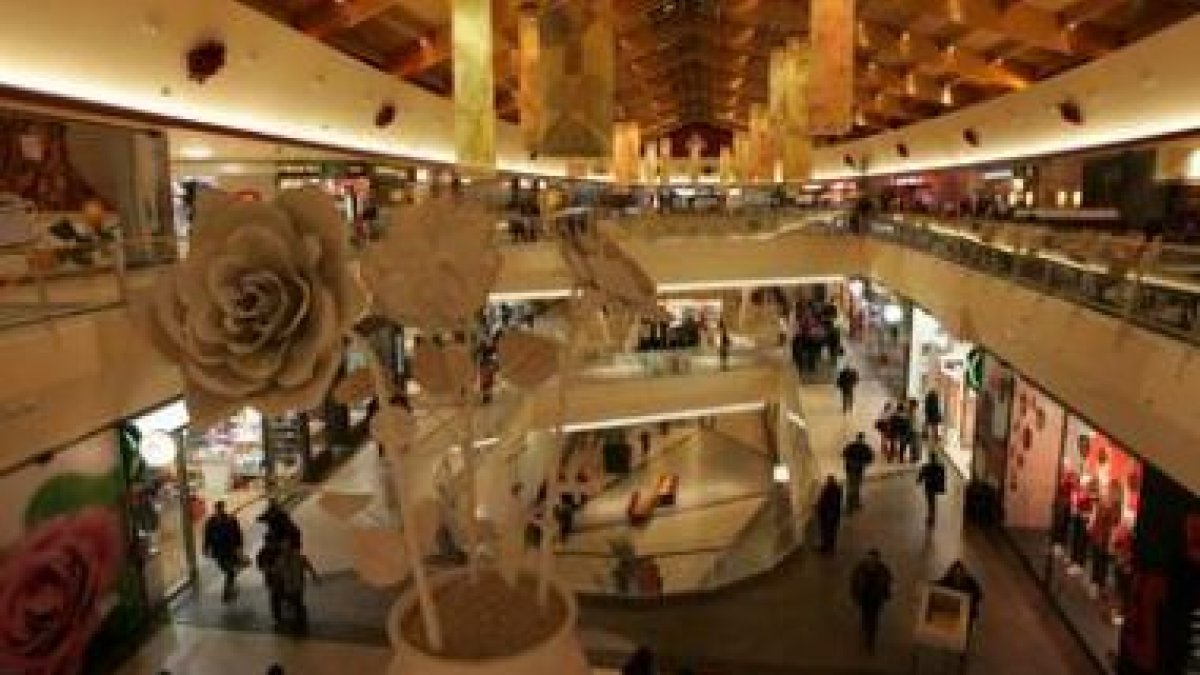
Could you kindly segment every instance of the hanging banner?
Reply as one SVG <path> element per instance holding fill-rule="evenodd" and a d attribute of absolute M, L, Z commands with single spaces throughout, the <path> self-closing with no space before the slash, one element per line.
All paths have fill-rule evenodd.
<path fill-rule="evenodd" d="M 527 152 L 534 153 L 538 151 L 538 144 L 542 135 L 543 113 L 540 72 L 541 65 L 540 4 L 537 0 L 520 0 L 517 10 L 517 42 L 516 57 L 518 86 L 517 97 L 520 130 Z"/>
<path fill-rule="evenodd" d="M 855 4 L 852 0 L 812 0 L 810 8 L 811 69 L 808 84 L 810 134 L 819 135 L 838 135 L 846 133 L 852 129 L 854 114 Z"/>
<path fill-rule="evenodd" d="M 495 170 L 495 126 L 492 24 L 491 0 L 452 0 L 452 51 L 454 94 L 454 115 L 456 162 L 464 168 L 488 171 Z"/>
<path fill-rule="evenodd" d="M 659 172 L 658 151 L 658 146 L 656 142 L 651 141 L 646 144 L 641 165 L 642 167 L 641 183 L 646 184 L 657 182 Z"/>
<path fill-rule="evenodd" d="M 734 182 L 734 172 L 733 153 L 731 148 L 727 147 L 723 147 L 720 151 L 719 158 L 719 179 L 722 184 L 730 184 Z"/>
<path fill-rule="evenodd" d="M 791 38 L 785 46 L 771 51 L 769 79 L 770 115 L 776 128 L 782 132 L 793 133 L 808 133 L 808 119 L 809 115 L 807 93 L 807 87 L 810 65 L 810 59 L 807 45 L 798 38 Z"/>
<path fill-rule="evenodd" d="M 689 137 L 687 145 L 688 151 L 688 173 L 689 179 L 693 182 L 699 182 L 702 166 L 702 155 L 704 147 L 704 141 L 698 134 L 694 134 Z"/>
<path fill-rule="evenodd" d="M 751 181 L 752 167 L 752 160 L 750 136 L 748 132 L 743 131 L 739 131 L 734 133 L 733 148 L 733 166 L 737 182 L 742 183 L 747 183 Z"/>
<path fill-rule="evenodd" d="M 779 170 L 776 178 L 777 182 L 806 182 L 811 178 L 812 170 L 812 143 L 810 137 L 804 134 L 794 134 L 787 133 L 781 134 L 779 142 L 780 157 L 777 165 Z"/>
<path fill-rule="evenodd" d="M 775 155 L 772 141 L 774 136 L 770 121 L 769 111 L 765 104 L 755 103 L 750 106 L 749 128 L 750 180 L 769 180 L 773 177 L 775 166 Z"/>
<path fill-rule="evenodd" d="M 612 150 L 613 114 L 616 72 L 612 0 L 590 0 L 586 2 L 561 2 L 547 8 L 541 17 L 540 69 L 544 126 L 538 149 L 541 154 L 554 157 L 608 158 Z"/>
<path fill-rule="evenodd" d="M 615 186 L 628 186 L 639 179 L 639 153 L 641 145 L 639 124 L 635 121 L 628 122 L 618 122 L 615 126 L 613 134 L 613 151 L 612 172 Z"/>

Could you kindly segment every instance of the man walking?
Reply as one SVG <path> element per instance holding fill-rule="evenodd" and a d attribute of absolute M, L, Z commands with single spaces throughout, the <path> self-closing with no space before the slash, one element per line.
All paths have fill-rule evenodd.
<path fill-rule="evenodd" d="M 888 567 L 883 563 L 880 553 L 877 549 L 871 549 L 865 558 L 856 565 L 852 573 L 851 584 L 851 595 L 861 612 L 861 625 L 867 650 L 872 654 L 875 650 L 880 618 L 884 606 L 891 596 L 892 575 Z"/>
<path fill-rule="evenodd" d="M 927 517 L 926 521 L 927 527 L 933 528 L 936 518 L 936 507 L 937 497 L 945 492 L 945 487 L 946 478 L 945 467 L 941 464 L 935 451 L 929 453 L 929 458 L 926 464 L 922 466 L 918 473 L 917 483 L 924 488 L 927 506 Z"/>
<path fill-rule="evenodd" d="M 820 539 L 819 551 L 823 553 L 832 553 L 836 543 L 836 539 L 843 507 L 843 490 L 841 486 L 833 475 L 829 475 L 819 495 L 816 506 L 816 510 Z"/>
<path fill-rule="evenodd" d="M 287 611 L 291 613 L 295 629 L 301 633 L 307 632 L 308 616 L 305 603 L 306 575 L 310 575 L 315 583 L 319 580 L 317 573 L 309 560 L 302 552 L 298 543 L 291 539 L 285 539 L 281 542 L 282 547 L 274 566 L 275 575 L 279 592 L 272 595 L 272 612 L 274 616 L 282 618 Z"/>
<path fill-rule="evenodd" d="M 204 526 L 203 551 L 208 557 L 212 558 L 225 577 L 222 592 L 222 602 L 232 602 L 237 596 L 236 578 L 242 566 L 243 535 L 239 522 L 226 512 L 225 501 L 218 501 L 215 505 L 215 513 L 209 517 Z"/>
<path fill-rule="evenodd" d="M 846 474 L 846 512 L 852 512 L 861 507 L 861 487 L 866 467 L 874 460 L 874 453 L 865 440 L 864 432 L 858 432 L 855 440 L 846 446 L 843 451 L 844 466 Z"/>
<path fill-rule="evenodd" d="M 859 382 L 859 372 L 847 362 L 840 370 L 836 379 L 836 385 L 841 392 L 842 408 L 843 415 L 849 414 L 853 410 L 854 400 L 854 392 L 856 387 Z"/>

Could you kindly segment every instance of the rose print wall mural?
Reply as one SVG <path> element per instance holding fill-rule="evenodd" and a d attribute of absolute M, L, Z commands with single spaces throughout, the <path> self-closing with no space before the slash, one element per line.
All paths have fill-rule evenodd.
<path fill-rule="evenodd" d="M 136 573 L 126 562 L 126 539 L 119 505 L 123 485 L 112 434 L 103 434 L 59 453 L 44 463 L 35 463 L 0 478 L 0 673 L 16 675 L 72 675 L 103 658 L 99 651 L 115 643 L 136 624 L 141 614 Z"/>

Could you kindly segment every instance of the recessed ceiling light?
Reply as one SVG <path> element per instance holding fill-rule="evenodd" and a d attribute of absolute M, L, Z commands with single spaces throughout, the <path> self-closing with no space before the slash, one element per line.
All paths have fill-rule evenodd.
<path fill-rule="evenodd" d="M 203 145 L 188 145 L 181 148 L 179 152 L 180 156 L 192 160 L 198 160 L 209 159 L 215 154 L 211 147 Z"/>

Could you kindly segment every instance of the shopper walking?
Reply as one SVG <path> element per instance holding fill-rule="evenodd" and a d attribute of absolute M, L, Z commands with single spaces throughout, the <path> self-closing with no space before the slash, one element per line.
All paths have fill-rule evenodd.
<path fill-rule="evenodd" d="M 926 523 L 928 527 L 932 528 L 936 520 L 937 497 L 945 492 L 946 475 L 945 468 L 939 460 L 936 452 L 931 452 L 927 463 L 920 468 L 917 477 L 917 483 L 923 487 L 927 505 L 927 514 Z"/>
<path fill-rule="evenodd" d="M 875 427 L 880 436 L 881 451 L 885 459 L 889 463 L 893 461 L 894 453 L 894 448 L 892 442 L 891 424 L 892 412 L 892 404 L 889 400 L 884 405 L 875 423 Z"/>
<path fill-rule="evenodd" d="M 880 619 L 884 606 L 891 596 L 892 576 L 891 571 L 882 560 L 880 552 L 876 549 L 871 549 L 864 558 L 854 568 L 851 579 L 851 594 L 860 611 L 863 636 L 868 652 L 874 653 L 877 640 Z"/>
<path fill-rule="evenodd" d="M 853 411 L 855 389 L 859 382 L 859 372 L 847 362 L 840 370 L 836 379 L 836 385 L 841 393 L 842 407 L 842 411 L 844 415 L 848 414 Z"/>
<path fill-rule="evenodd" d="M 915 464 L 920 462 L 921 454 L 921 439 L 920 426 L 918 425 L 919 411 L 919 402 L 915 399 L 909 399 L 906 412 L 906 429 L 907 433 L 904 439 L 905 449 L 909 461 Z"/>
<path fill-rule="evenodd" d="M 255 519 L 267 527 L 267 537 L 272 537 L 279 541 L 286 539 L 292 539 L 299 545 L 302 539 L 301 531 L 287 511 L 276 498 L 270 498 L 263 513 Z"/>
<path fill-rule="evenodd" d="M 237 596 L 236 578 L 242 567 L 243 532 L 237 519 L 227 513 L 224 500 L 215 503 L 215 512 L 206 522 L 204 527 L 203 552 L 214 561 L 225 577 L 222 592 L 222 602 L 232 602 Z"/>
<path fill-rule="evenodd" d="M 892 451 L 892 457 L 900 463 L 905 462 L 909 436 L 911 431 L 906 403 L 904 400 L 898 400 L 893 408 L 888 425 L 888 430 Z"/>
<path fill-rule="evenodd" d="M 943 420 L 942 408 L 940 398 L 936 390 L 931 389 L 925 395 L 923 404 L 924 420 L 925 423 L 924 430 L 926 436 L 931 442 L 935 446 L 941 443 L 941 427 Z"/>
<path fill-rule="evenodd" d="M 727 370 L 731 347 L 731 338 L 724 320 L 721 320 L 719 324 L 719 351 L 720 365 L 722 370 Z"/>
<path fill-rule="evenodd" d="M 833 475 L 829 475 L 819 495 L 816 506 L 816 512 L 819 531 L 820 542 L 818 550 L 823 553 L 832 553 L 834 550 L 842 513 L 844 495 L 842 487 Z"/>
<path fill-rule="evenodd" d="M 315 583 L 319 583 L 319 576 L 309 560 L 303 553 L 298 543 L 290 539 L 283 539 L 281 550 L 273 568 L 278 580 L 279 593 L 274 598 L 278 605 L 272 607 L 272 614 L 277 617 L 286 618 L 290 613 L 293 626 L 298 633 L 306 632 L 308 627 L 308 614 L 305 602 L 306 580 L 309 575 Z"/>
<path fill-rule="evenodd" d="M 874 453 L 865 440 L 865 434 L 859 431 L 855 440 L 847 445 L 842 452 L 846 477 L 846 511 L 850 514 L 861 507 L 861 486 L 866 468 L 874 459 Z"/>
<path fill-rule="evenodd" d="M 283 549 L 282 539 L 277 535 L 268 532 L 264 539 L 264 543 L 255 559 L 256 566 L 262 574 L 264 579 L 264 584 L 267 590 L 269 607 L 276 626 L 280 628 L 285 621 L 281 611 L 283 606 L 282 590 L 277 569 L 277 564 Z"/>

